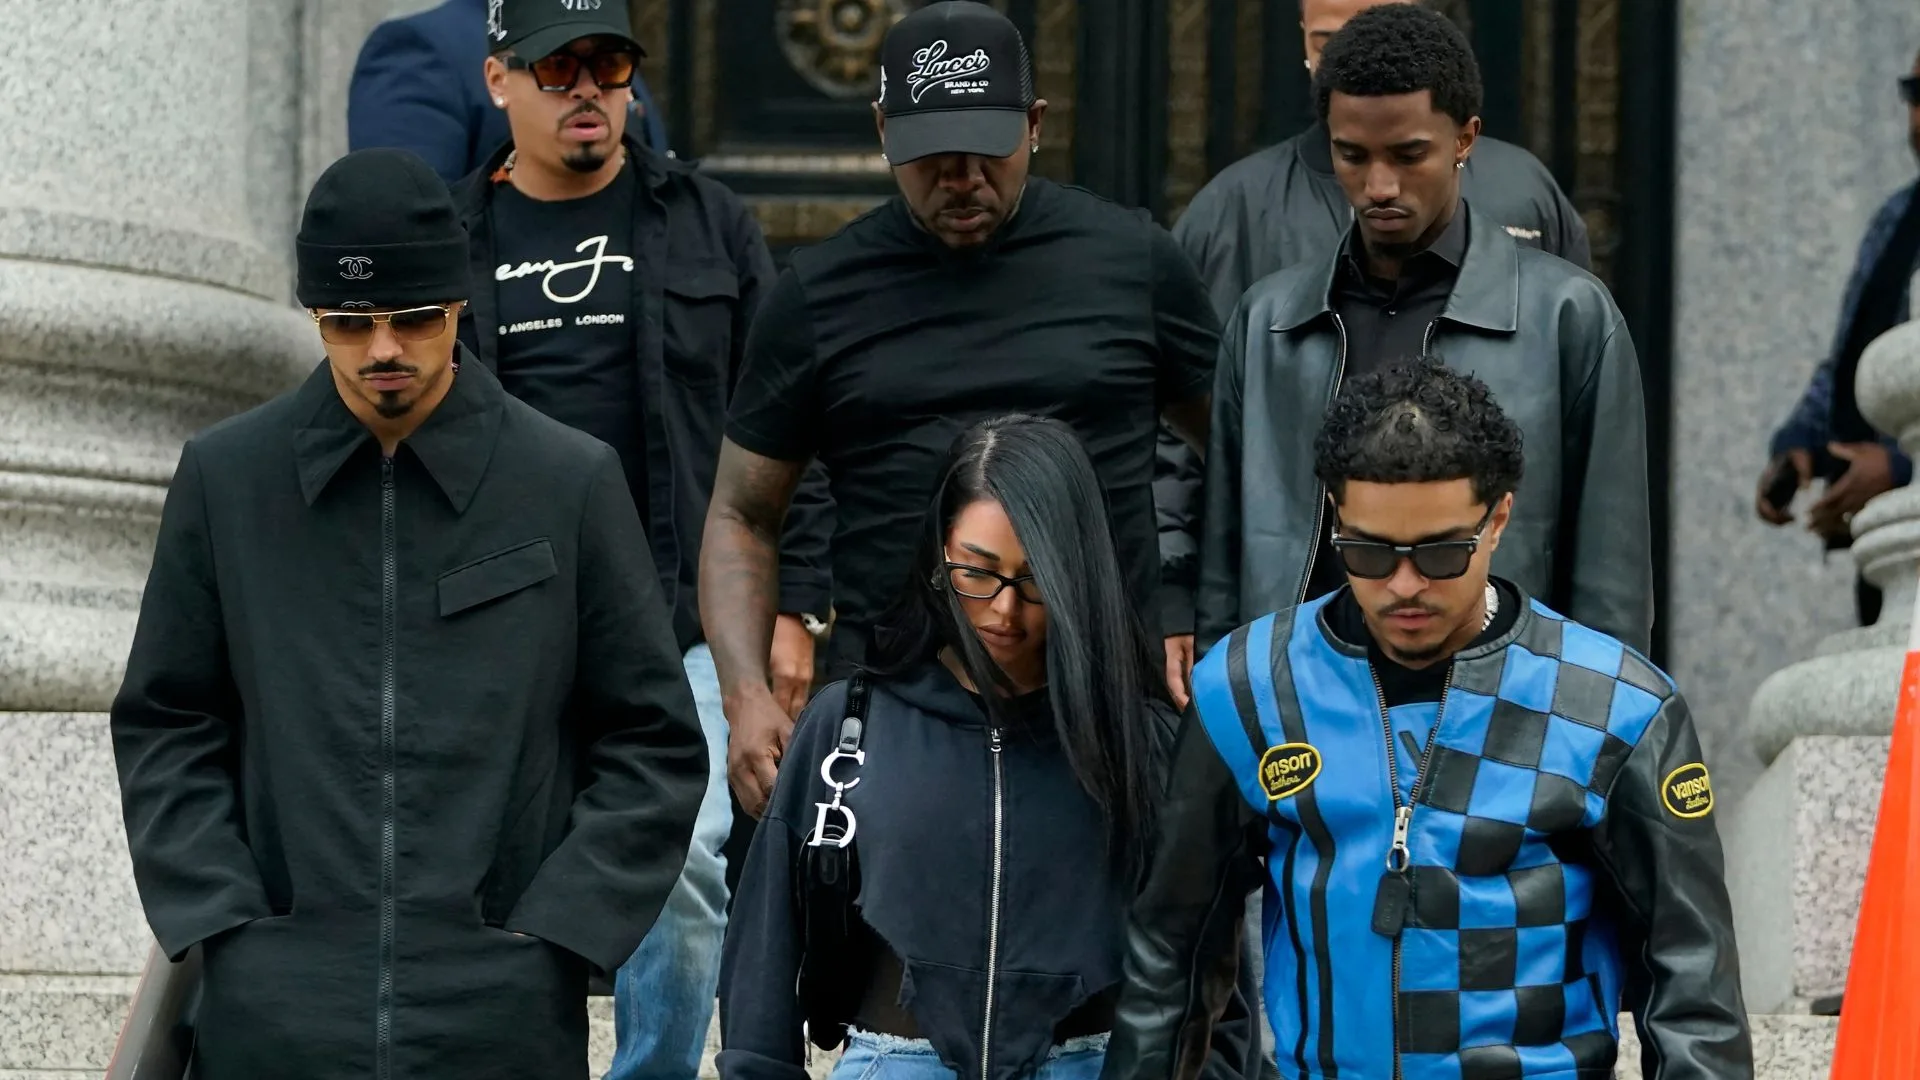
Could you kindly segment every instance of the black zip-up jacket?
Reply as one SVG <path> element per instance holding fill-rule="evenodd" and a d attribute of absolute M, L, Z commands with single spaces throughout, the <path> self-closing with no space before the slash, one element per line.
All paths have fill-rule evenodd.
<path fill-rule="evenodd" d="M 205 976 L 197 1012 L 196 1075 L 206 1080 L 449 1077 L 580 1078 L 587 1066 L 586 962 L 613 970 L 637 948 L 679 877 L 709 772 L 706 748 L 639 523 L 615 452 L 512 398 L 482 365 L 466 362 L 438 406 L 389 458 L 342 402 L 325 362 L 298 389 L 190 439 L 171 483 L 124 682 L 110 710 L 135 880 L 153 933 L 171 959 L 201 943 Z"/>
<path fill-rule="evenodd" d="M 1171 231 L 1198 271 L 1224 323 L 1245 292 L 1258 281 L 1289 266 L 1320 260 L 1341 245 L 1353 221 L 1352 211 L 1334 173 L 1327 128 L 1318 122 L 1306 131 L 1231 164 L 1200 189 Z M 1541 162 L 1524 148 L 1482 135 L 1462 171 L 1461 192 L 1477 214 L 1489 216 L 1523 247 L 1536 247 L 1588 270 L 1591 253 L 1584 221 Z M 1158 439 L 1154 487 L 1162 560 L 1163 595 L 1186 593 L 1188 606 L 1197 576 L 1202 475 L 1199 455 L 1163 425 Z M 1170 600 L 1162 608 L 1177 620 L 1182 614 L 1179 602 Z"/>
<path fill-rule="evenodd" d="M 633 216 L 632 318 L 650 491 L 633 493 L 645 506 L 651 548 L 682 650 L 703 639 L 696 593 L 700 549 L 729 402 L 741 369 L 748 327 L 776 274 L 759 226 L 734 192 L 688 165 L 647 148 L 629 133 L 624 144 L 638 179 Z M 831 602 L 830 547 L 834 516 L 824 467 L 815 462 L 796 491 L 780 544 L 780 611 L 827 617 Z M 473 293 L 459 325 L 460 340 L 491 369 L 497 368 L 498 302 L 493 285 L 496 262 L 491 219 L 496 174 L 513 148 L 510 142 L 459 185 L 454 198 L 470 238 Z"/>
<path fill-rule="evenodd" d="M 1429 329 L 1426 353 L 1482 380 L 1523 433 L 1526 466 L 1513 517 L 1493 558 L 1493 570 L 1568 616 L 1645 651 L 1654 618 L 1644 404 L 1637 358 L 1623 317 L 1602 283 L 1564 260 L 1519 246 L 1492 218 L 1472 207 L 1468 248 L 1446 308 Z M 1222 334 L 1206 468 L 1196 644 L 1205 649 L 1238 624 L 1301 602 L 1327 525 L 1325 490 L 1314 474 L 1314 438 L 1345 371 L 1345 332 L 1330 299 L 1341 248 L 1337 246 L 1264 280 L 1244 295 Z"/>
<path fill-rule="evenodd" d="M 998 733 L 999 749 L 978 701 L 939 663 L 929 663 L 903 678 L 872 679 L 861 767 L 837 766 L 836 777 L 859 776 L 843 800 L 855 813 L 860 915 L 905 965 L 901 995 L 922 1033 L 959 1076 L 1005 1080 L 1032 1073 L 1053 1045 L 1056 1025 L 1085 1002 L 1119 987 L 1125 914 L 1133 890 L 1108 863 L 1108 830 L 1097 806 L 1078 784 L 1049 725 Z M 815 806 L 832 798 L 818 772 L 835 744 L 848 699 L 845 682 L 823 688 L 802 714 L 737 890 L 723 961 L 721 1077 L 725 1080 L 803 1080 L 802 1005 L 795 993 L 800 938 L 794 919 L 795 857 L 815 826 Z M 1196 983 L 1210 1013 L 1222 1017 L 1192 1061 L 1214 1080 L 1253 1076 L 1248 1004 L 1234 987 L 1239 927 L 1224 929 Z M 1155 709 L 1158 753 L 1169 754 L 1177 718 L 1167 709 Z M 847 955 L 843 960 L 864 974 L 872 958 Z M 982 1037 L 991 1026 L 987 1070 L 982 1069 Z M 986 1014 L 990 954 L 994 1010 Z M 999 910 L 993 910 L 992 885 L 1000 885 Z"/>

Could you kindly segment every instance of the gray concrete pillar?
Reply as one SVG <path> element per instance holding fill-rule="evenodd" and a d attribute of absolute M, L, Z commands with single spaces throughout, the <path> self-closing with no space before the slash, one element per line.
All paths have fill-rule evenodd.
<path fill-rule="evenodd" d="M 1753 696 L 1747 731 L 1765 771 L 1723 823 L 1743 966 L 1743 986 L 1750 1008 L 1764 1013 L 1801 1014 L 1843 992 L 1908 641 L 1920 564 L 1920 491 L 1908 486 L 1872 500 L 1855 518 L 1853 555 L 1866 577 L 1887 592 L 1879 623 L 1830 635 L 1809 658 L 1770 674 Z M 1920 323 L 1908 323 L 1875 340 L 1862 359 L 1856 390 L 1864 414 L 1882 431 L 1898 432 L 1909 453 L 1920 448 Z"/>
<path fill-rule="evenodd" d="M 305 316 L 291 305 L 291 241 L 308 178 L 344 149 L 345 86 L 358 45 L 391 0 L 143 0 L 136 4 L 48 4 L 38 0 L 0 0 L 0 304 L 0 763 L 0 853 L 0 1077 L 98 1073 L 110 1054 L 127 994 L 151 942 L 132 887 L 104 713 L 119 682 L 169 475 L 186 435 L 286 388 L 322 357 Z"/>

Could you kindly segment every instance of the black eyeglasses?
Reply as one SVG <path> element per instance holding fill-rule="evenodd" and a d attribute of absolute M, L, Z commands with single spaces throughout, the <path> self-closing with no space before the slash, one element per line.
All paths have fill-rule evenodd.
<path fill-rule="evenodd" d="M 1910 75 L 1900 78 L 1898 83 L 1903 101 L 1910 106 L 1920 107 L 1920 75 Z"/>
<path fill-rule="evenodd" d="M 980 600 L 993 600 L 1006 588 L 1013 587 L 1020 600 L 1034 604 L 1043 604 L 1042 595 L 1033 576 L 1008 577 L 980 567 L 954 562 L 945 562 L 944 566 L 949 586 L 959 596 Z"/>
<path fill-rule="evenodd" d="M 576 86 L 582 66 L 588 70 L 596 86 L 603 91 L 629 87 L 637 69 L 638 53 L 626 48 L 609 48 L 595 51 L 583 57 L 570 52 L 558 52 L 530 61 L 511 55 L 504 59 L 509 70 L 530 70 L 539 89 L 546 92 L 561 93 L 570 91 Z"/>
<path fill-rule="evenodd" d="M 1459 540 L 1434 541 L 1411 545 L 1398 545 L 1377 541 L 1342 538 L 1336 528 L 1331 537 L 1331 542 L 1348 573 L 1359 578 L 1377 580 L 1392 577 L 1403 559 L 1410 561 L 1417 574 L 1431 580 L 1446 580 L 1460 577 L 1466 572 L 1481 540 L 1481 535 L 1494 510 L 1490 506 L 1471 537 Z"/>

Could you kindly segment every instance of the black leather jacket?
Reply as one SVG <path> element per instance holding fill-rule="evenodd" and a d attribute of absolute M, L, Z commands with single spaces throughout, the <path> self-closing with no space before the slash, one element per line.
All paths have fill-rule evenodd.
<path fill-rule="evenodd" d="M 1305 131 L 1228 166 L 1202 188 L 1173 227 L 1172 234 L 1201 274 L 1221 320 L 1226 320 L 1246 290 L 1261 279 L 1284 268 L 1319 259 L 1342 243 L 1353 216 L 1333 171 L 1329 138 L 1324 125 L 1316 124 Z M 1524 148 L 1482 135 L 1462 172 L 1461 191 L 1477 212 L 1500 224 L 1522 247 L 1536 247 L 1587 270 L 1591 252 L 1584 222 L 1543 164 Z M 1163 424 L 1156 447 L 1155 502 L 1162 561 L 1162 612 L 1168 628 L 1191 626 L 1192 592 L 1197 576 L 1202 473 L 1199 456 Z"/>
<path fill-rule="evenodd" d="M 1702 768 L 1699 741 L 1683 696 L 1668 688 L 1653 719 L 1600 795 L 1608 807 L 1596 825 L 1555 833 L 1552 846 L 1560 859 L 1593 867 L 1605 885 L 1595 892 L 1594 906 L 1615 928 L 1625 976 L 1621 1005 L 1635 1017 L 1647 1080 L 1752 1080 L 1753 1055 L 1740 982 L 1731 904 L 1724 883 L 1724 857 L 1710 807 L 1683 820 L 1668 811 L 1666 784 L 1676 772 Z M 1176 740 L 1158 838 L 1129 921 L 1124 984 L 1102 1080 L 1168 1080 L 1192 1077 L 1207 1044 L 1211 1000 L 1190 974 L 1220 936 L 1243 920 L 1242 890 L 1268 877 L 1261 861 L 1273 847 L 1267 820 L 1257 813 L 1192 707 Z M 1453 662 L 1452 687 L 1499 687 L 1510 649 L 1543 650 L 1545 619 L 1523 603 L 1521 615 L 1503 636 L 1463 651 Z M 1276 690 L 1306 715 L 1315 712 L 1306 677 L 1296 683 L 1285 660 L 1273 675 Z M 1574 706 L 1583 723 L 1605 723 L 1606 699 Z M 1362 643 L 1342 643 L 1321 611 L 1318 628 L 1341 651 L 1365 650 Z M 1390 1075 L 1393 1041 L 1382 1037 L 1380 1071 L 1372 1076 Z M 1337 903 L 1372 907 L 1371 891 L 1338 897 Z M 1623 667 L 1657 677 L 1651 665 L 1632 657 Z M 1648 686 L 1660 680 L 1627 675 Z"/>
<path fill-rule="evenodd" d="M 1486 215 L 1472 212 L 1469 247 L 1448 305 L 1430 333 L 1428 352 L 1482 380 L 1524 433 L 1526 467 L 1511 522 L 1494 557 L 1493 570 L 1570 617 L 1644 651 L 1650 646 L 1653 606 L 1644 405 L 1637 359 L 1621 313 L 1601 282 L 1563 260 L 1520 246 Z M 1301 601 L 1323 530 L 1325 494 L 1314 473 L 1313 442 L 1344 371 L 1344 329 L 1329 300 L 1339 253 L 1337 244 L 1311 263 L 1301 263 L 1266 279 L 1243 297 L 1222 333 L 1207 459 L 1197 612 L 1198 645 L 1204 649 L 1237 625 Z"/>

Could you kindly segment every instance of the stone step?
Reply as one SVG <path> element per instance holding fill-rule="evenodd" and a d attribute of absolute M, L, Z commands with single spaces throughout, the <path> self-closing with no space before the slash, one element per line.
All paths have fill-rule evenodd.
<path fill-rule="evenodd" d="M 136 979 L 122 976 L 38 976 L 0 975 L 0 1080 L 73 1080 L 81 1076 L 99 1077 L 110 1059 Z M 1763 1015 L 1752 1018 L 1757 1080 L 1827 1080 L 1837 1029 L 1837 1019 L 1811 1016 Z M 609 997 L 588 998 L 590 1078 L 603 1076 L 611 1061 L 614 1044 L 613 1000 Z M 1622 1017 L 1622 1050 L 1616 1080 L 1641 1080 L 1638 1043 L 1630 1018 Z M 717 1020 L 711 1031 L 699 1074 L 700 1080 L 715 1080 L 714 1056 L 718 1048 Z M 831 1072 L 836 1055 L 815 1051 L 809 1071 L 814 1080 L 823 1080 Z"/>
<path fill-rule="evenodd" d="M 16 1080 L 9 1072 L 83 1070 L 98 1076 L 107 1065 L 138 979 L 130 976 L 0 975 L 0 1078 Z"/>

